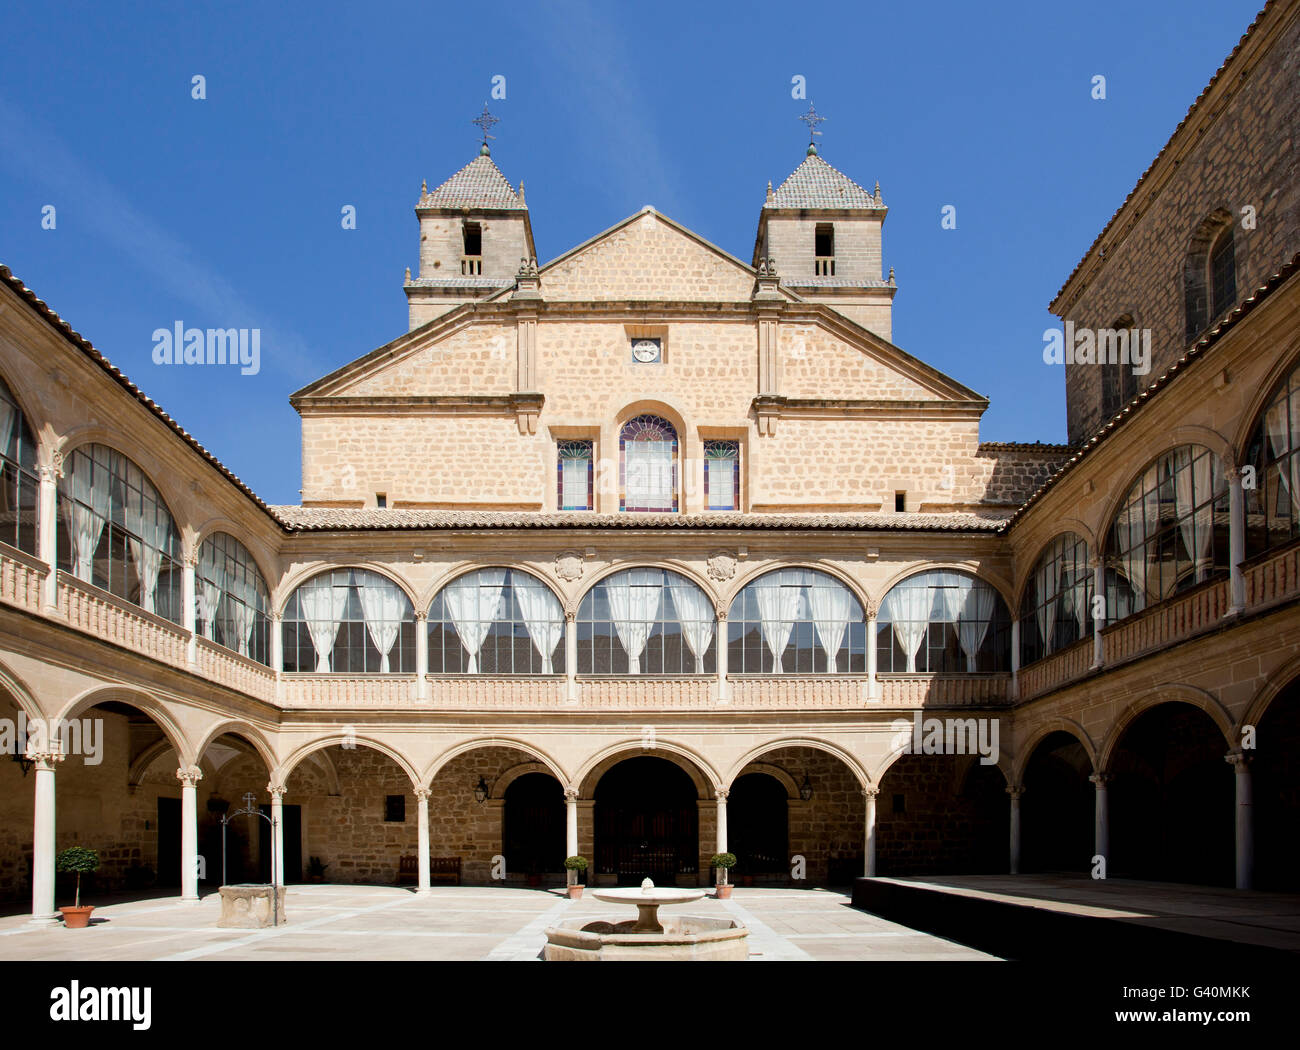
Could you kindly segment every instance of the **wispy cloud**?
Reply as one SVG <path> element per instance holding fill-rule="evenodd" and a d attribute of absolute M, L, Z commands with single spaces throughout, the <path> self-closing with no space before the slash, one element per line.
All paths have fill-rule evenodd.
<path fill-rule="evenodd" d="M 19 108 L 0 96 L 0 165 L 50 191 L 50 202 L 58 206 L 60 200 L 76 200 L 79 222 L 107 241 L 156 281 L 158 287 L 225 327 L 261 327 L 263 360 L 267 366 L 300 382 L 313 378 L 320 369 L 305 341 L 293 331 L 267 323 L 265 312 L 251 305 L 234 285 L 203 261 L 194 250 L 139 210 L 129 199 L 88 166 L 52 132 L 34 125 Z"/>

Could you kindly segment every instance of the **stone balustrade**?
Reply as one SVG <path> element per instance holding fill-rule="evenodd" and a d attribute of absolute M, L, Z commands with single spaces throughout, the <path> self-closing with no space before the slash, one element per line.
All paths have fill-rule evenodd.
<path fill-rule="evenodd" d="M 41 589 L 49 570 L 44 563 L 14 548 L 5 547 L 0 554 L 0 601 L 34 612 L 40 612 Z"/>
<path fill-rule="evenodd" d="M 983 674 L 880 674 L 879 678 L 881 703 L 885 706 L 917 709 L 922 708 L 952 706 L 998 706 L 1009 702 L 1010 675 L 1006 673 Z"/>
<path fill-rule="evenodd" d="M 281 678 L 280 705 L 285 708 L 414 708 L 417 703 L 417 677 L 412 674 L 379 674 L 286 673 Z"/>
<path fill-rule="evenodd" d="M 1129 660 L 1145 653 L 1165 648 L 1172 644 L 1200 633 L 1219 624 L 1229 607 L 1229 583 L 1225 578 L 1197 588 L 1184 595 L 1176 596 L 1107 628 L 1103 633 L 1103 664 L 1109 666 Z"/>
<path fill-rule="evenodd" d="M 176 667 L 187 668 L 189 632 L 177 625 L 130 602 L 59 571 L 57 609 L 59 616 L 74 628 L 142 655 Z"/>
<path fill-rule="evenodd" d="M 1018 690 L 1020 699 L 1027 699 L 1041 695 L 1067 682 L 1074 681 L 1086 674 L 1091 667 L 1094 655 L 1094 639 L 1090 634 L 1086 638 L 1018 670 Z"/>
<path fill-rule="evenodd" d="M 197 641 L 197 671 L 202 677 L 264 701 L 273 703 L 276 699 L 276 674 L 272 669 L 258 662 L 238 654 L 200 635 Z"/>

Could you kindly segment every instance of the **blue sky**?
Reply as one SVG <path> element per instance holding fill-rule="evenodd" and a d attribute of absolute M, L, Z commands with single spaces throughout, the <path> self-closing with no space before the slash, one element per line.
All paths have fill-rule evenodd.
<path fill-rule="evenodd" d="M 403 268 L 418 264 L 414 207 L 422 177 L 434 186 L 474 157 L 479 140 L 472 124 L 499 73 L 507 78 L 492 155 L 512 183 L 524 179 L 540 260 L 544 262 L 648 204 L 748 261 L 767 180 L 777 184 L 801 162 L 807 137 L 790 78 L 804 75 L 809 97 L 824 115 L 822 156 L 868 188 L 879 179 L 886 204 L 885 264 L 896 268 L 894 342 L 989 397 L 983 440 L 1065 440 L 1063 372 L 1040 361 L 1049 301 L 1262 5 L 1260 0 L 1098 0 L 1085 6 L 1048 3 L 581 3 L 507 4 L 11 4 L 0 49 L 0 259 L 269 503 L 298 502 L 301 435 L 288 393 L 406 331 Z M 262 328 L 261 372 L 154 366 L 151 333 L 180 319 L 188 326 Z M 944 204 L 957 206 L 957 230 L 939 228 Z M 1091 77 L 1107 76 L 1107 99 L 1091 99 Z M 341 229 L 340 208 L 357 207 L 357 229 Z M 191 99 L 193 75 L 207 77 L 207 100 Z M 41 229 L 44 205 L 57 207 L 57 228 Z"/>

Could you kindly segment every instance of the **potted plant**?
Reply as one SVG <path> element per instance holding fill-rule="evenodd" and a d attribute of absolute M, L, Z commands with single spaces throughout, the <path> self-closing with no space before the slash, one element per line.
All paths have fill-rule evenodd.
<path fill-rule="evenodd" d="M 94 906 L 80 906 L 80 895 L 81 875 L 95 872 L 100 866 L 99 855 L 95 850 L 79 846 L 67 848 L 56 856 L 56 867 L 59 872 L 76 873 L 76 893 L 74 907 L 60 907 L 66 928 L 72 929 L 87 928 Z"/>
<path fill-rule="evenodd" d="M 308 881 L 311 883 L 323 883 L 325 872 L 329 865 L 322 862 L 320 858 L 316 856 L 309 857 L 308 872 Z"/>
<path fill-rule="evenodd" d="M 564 863 L 567 873 L 567 892 L 570 899 L 580 899 L 583 891 L 583 886 L 579 881 L 579 874 L 586 871 L 588 864 L 587 859 L 579 855 L 573 855 L 566 858 Z"/>
<path fill-rule="evenodd" d="M 728 899 L 731 895 L 731 886 L 728 880 L 728 870 L 736 865 L 737 859 L 735 855 L 729 852 L 716 854 L 712 857 L 712 864 L 716 871 L 716 898 L 721 899 Z"/>

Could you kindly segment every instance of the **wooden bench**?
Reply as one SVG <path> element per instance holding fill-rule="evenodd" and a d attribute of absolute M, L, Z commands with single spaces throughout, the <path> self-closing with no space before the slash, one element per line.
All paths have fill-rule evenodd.
<path fill-rule="evenodd" d="M 461 885 L 461 857 L 430 857 L 430 882 L 447 881 L 454 885 Z M 409 883 L 418 885 L 419 877 L 418 855 L 407 855 L 399 859 L 398 885 Z"/>

